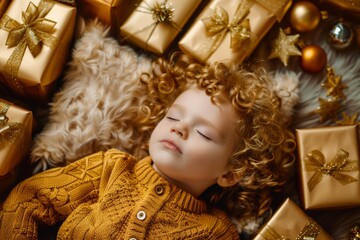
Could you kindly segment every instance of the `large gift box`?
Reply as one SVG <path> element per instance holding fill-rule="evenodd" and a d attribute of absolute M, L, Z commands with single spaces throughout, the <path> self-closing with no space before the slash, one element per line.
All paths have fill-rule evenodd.
<path fill-rule="evenodd" d="M 304 209 L 310 209 L 337 208 L 360 206 L 360 183 L 359 160 L 359 146 L 358 130 L 356 126 L 333 126 L 329 127 L 302 129 L 297 129 L 296 134 L 298 149 L 298 157 L 299 179 L 301 186 L 301 193 Z"/>
<path fill-rule="evenodd" d="M 126 21 L 120 28 L 123 39 L 143 49 L 159 55 L 163 54 L 168 48 L 197 8 L 201 2 L 201 0 L 184 1 L 180 0 L 143 0 Z"/>
<path fill-rule="evenodd" d="M 141 0 L 78 0 L 79 11 L 83 16 L 91 18 L 97 18 L 104 23 L 111 26 L 111 31 L 114 36 L 118 37 L 120 27 L 135 8 L 140 1 Z"/>
<path fill-rule="evenodd" d="M 40 101 L 47 101 L 55 85 L 55 82 L 62 72 L 66 62 L 73 34 L 76 15 L 76 8 L 71 6 L 60 3 L 50 0 L 13 0 L 0 20 L 0 80 L 10 87 L 15 94 L 24 98 Z"/>
<path fill-rule="evenodd" d="M 218 61 L 227 61 L 240 63 L 251 54 L 259 43 L 276 21 L 281 21 L 285 14 L 291 5 L 291 0 L 281 0 L 277 1 L 263 0 L 212 0 L 204 9 L 192 25 L 179 42 L 179 48 L 184 52 L 193 56 L 199 61 L 205 63 L 212 63 Z"/>
<path fill-rule="evenodd" d="M 33 124 L 33 117 L 32 112 L 17 106 L 13 105 L 5 100 L 0 99 L 0 176 L 4 176 L 11 172 L 28 153 L 31 141 L 32 128 Z"/>
<path fill-rule="evenodd" d="M 286 199 L 282 205 L 265 225 L 261 228 L 259 232 L 253 240 L 276 240 L 287 239 L 291 240 L 300 239 L 328 240 L 332 239 L 322 228 L 299 207 L 290 199 Z"/>

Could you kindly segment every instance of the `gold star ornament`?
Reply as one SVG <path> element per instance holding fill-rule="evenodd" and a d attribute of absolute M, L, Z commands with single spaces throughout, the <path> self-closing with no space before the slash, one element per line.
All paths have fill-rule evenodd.
<path fill-rule="evenodd" d="M 356 113 L 350 116 L 349 115 L 348 116 L 346 112 L 342 112 L 342 115 L 343 119 L 338 121 L 336 121 L 337 125 L 343 126 L 352 125 L 356 125 L 358 124 L 357 121 L 359 114 L 360 113 Z"/>
<path fill-rule="evenodd" d="M 297 42 L 300 35 L 299 34 L 291 35 L 286 35 L 283 29 L 282 30 L 280 27 L 278 36 L 274 40 L 272 43 L 272 47 L 270 55 L 269 54 L 268 59 L 279 58 L 286 67 L 288 63 L 288 61 L 290 56 L 301 56 L 301 52 L 295 45 Z"/>
<path fill-rule="evenodd" d="M 337 97 L 344 100 L 346 99 L 345 93 L 344 95 L 343 91 L 345 89 L 349 87 L 346 84 L 342 83 L 342 80 L 341 76 L 336 76 L 332 67 L 327 67 L 326 72 L 327 70 L 327 79 L 322 85 L 323 87 L 327 89 L 327 95 L 330 96 Z"/>
<path fill-rule="evenodd" d="M 321 122 L 325 122 L 327 120 L 331 119 L 335 120 L 339 111 L 341 107 L 340 102 L 338 98 L 331 98 L 327 99 L 319 98 L 319 107 L 313 112 L 320 116 L 320 120 Z"/>

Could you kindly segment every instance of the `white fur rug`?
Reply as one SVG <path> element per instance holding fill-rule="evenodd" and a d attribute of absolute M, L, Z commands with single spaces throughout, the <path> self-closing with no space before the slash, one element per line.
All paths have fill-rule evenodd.
<path fill-rule="evenodd" d="M 127 46 L 120 46 L 115 39 L 108 37 L 108 29 L 99 22 L 95 21 L 87 25 L 81 38 L 77 40 L 72 53 L 72 58 L 63 80 L 63 84 L 50 105 L 50 114 L 44 129 L 35 138 L 31 153 L 31 159 L 38 164 L 35 172 L 44 170 L 50 167 L 64 165 L 96 151 L 105 150 L 113 147 L 127 151 L 131 150 L 136 141 L 132 125 L 133 114 L 127 112 L 128 107 L 136 101 L 142 102 L 142 99 L 133 99 L 131 93 L 136 91 L 138 78 L 141 73 L 149 71 L 151 64 L 149 57 L 135 53 L 133 49 Z"/>
<path fill-rule="evenodd" d="M 130 98 L 131 92 L 136 90 L 136 82 L 140 73 L 150 69 L 150 57 L 138 54 L 128 46 L 120 46 L 117 41 L 107 36 L 108 31 L 100 24 L 95 21 L 87 24 L 82 37 L 77 40 L 73 52 L 73 57 L 68 69 L 65 73 L 64 84 L 54 98 L 50 108 L 49 118 L 45 127 L 35 138 L 31 154 L 32 161 L 38 164 L 35 171 L 40 171 L 56 165 L 66 164 L 95 151 L 115 147 L 128 151 L 132 150 L 135 144 L 131 127 L 131 120 L 133 116 L 126 111 L 129 104 L 134 104 Z M 284 110 L 292 120 L 292 127 L 297 128 L 306 128 L 334 124 L 330 121 L 323 123 L 319 123 L 319 117 L 315 115 L 309 116 L 310 112 L 316 109 L 318 105 L 318 97 L 326 97 L 326 91 L 320 85 L 325 79 L 325 74 L 308 74 L 300 69 L 297 58 L 291 58 L 288 68 L 283 67 L 281 63 L 273 60 L 268 64 L 274 69 L 275 88 L 284 101 Z M 333 23 L 334 19 L 329 19 L 322 22 L 318 32 L 301 35 L 307 44 L 313 43 L 322 46 L 328 54 L 328 64 L 334 67 L 335 75 L 341 75 L 344 82 L 350 87 L 344 91 L 348 98 L 344 103 L 343 110 L 350 114 L 360 111 L 359 96 L 358 91 L 360 87 L 360 50 L 353 48 L 343 51 L 335 51 L 327 43 L 326 37 L 329 25 Z M 308 213 L 318 221 L 321 226 L 336 239 L 346 239 L 351 226 L 356 223 L 360 224 L 360 209 Z M 248 219 L 239 225 L 239 232 L 246 231 L 251 234 L 257 230 L 261 224 L 258 219 Z M 137 99 L 136 105 L 144 99 Z M 295 190 L 294 199 L 298 197 Z"/>

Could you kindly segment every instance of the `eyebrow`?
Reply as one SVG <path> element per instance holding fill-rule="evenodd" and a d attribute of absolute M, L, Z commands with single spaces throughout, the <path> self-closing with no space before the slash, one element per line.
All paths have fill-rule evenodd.
<path fill-rule="evenodd" d="M 210 121 L 205 118 L 204 118 L 201 116 L 200 116 L 196 118 L 198 118 L 198 119 L 201 123 L 206 125 L 214 129 L 219 136 L 220 136 L 223 140 L 225 136 L 224 136 L 223 132 L 219 130 L 217 126 Z M 169 110 L 174 107 L 181 111 L 181 113 L 184 113 L 185 111 L 185 107 L 181 105 L 174 103 L 169 109 Z"/>

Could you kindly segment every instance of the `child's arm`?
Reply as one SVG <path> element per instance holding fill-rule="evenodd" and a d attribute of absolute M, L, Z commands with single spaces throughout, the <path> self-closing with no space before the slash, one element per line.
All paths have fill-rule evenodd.
<path fill-rule="evenodd" d="M 33 176 L 17 185 L 12 191 L 6 200 L 3 206 L 3 210 L 0 214 L 0 239 L 37 239 L 37 230 L 39 222 L 50 225 L 63 220 L 80 204 L 90 204 L 97 201 L 99 193 L 99 188 L 105 185 L 114 164 L 116 157 L 112 157 L 114 153 L 118 155 L 121 153 L 114 150 L 110 150 L 105 153 L 101 152 L 88 156 L 73 163 L 65 167 L 51 169 Z"/>

